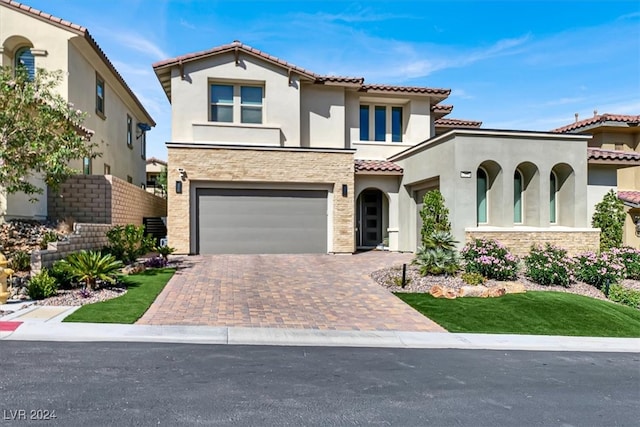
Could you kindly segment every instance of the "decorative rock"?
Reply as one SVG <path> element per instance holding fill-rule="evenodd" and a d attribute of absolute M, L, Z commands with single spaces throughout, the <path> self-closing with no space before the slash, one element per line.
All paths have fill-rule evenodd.
<path fill-rule="evenodd" d="M 501 286 L 494 286 L 496 287 L 491 287 L 487 289 L 487 293 L 486 296 L 489 297 L 500 297 L 505 295 L 506 293 L 505 289 Z"/>
<path fill-rule="evenodd" d="M 445 287 L 438 285 L 434 285 L 430 290 L 430 294 L 436 298 L 440 298 L 455 299 L 457 296 L 457 292 L 453 289 Z"/>
<path fill-rule="evenodd" d="M 479 284 L 478 286 L 464 286 L 459 289 L 457 295 L 459 297 L 477 297 L 486 298 L 488 295 L 488 288 Z"/>
<path fill-rule="evenodd" d="M 501 286 L 505 291 L 505 293 L 509 294 L 518 293 L 525 293 L 526 291 L 524 284 L 516 282 L 506 282 Z"/>

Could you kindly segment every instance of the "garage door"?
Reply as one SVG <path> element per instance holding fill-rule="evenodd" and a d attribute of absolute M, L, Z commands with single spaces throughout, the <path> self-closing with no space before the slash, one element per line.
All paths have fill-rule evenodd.
<path fill-rule="evenodd" d="M 228 253 L 233 254 L 286 253 L 327 253 L 327 191 L 304 190 L 220 189 L 196 189 L 197 252 L 203 254 Z"/>

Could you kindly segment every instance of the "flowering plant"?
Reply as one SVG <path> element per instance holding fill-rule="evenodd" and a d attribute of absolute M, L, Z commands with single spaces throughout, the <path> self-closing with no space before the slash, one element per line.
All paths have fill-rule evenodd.
<path fill-rule="evenodd" d="M 640 250 L 629 247 L 623 247 L 619 248 L 613 248 L 610 250 L 611 254 L 617 258 L 625 267 L 625 278 L 630 279 L 636 280 L 640 280 Z"/>
<path fill-rule="evenodd" d="M 465 260 L 465 271 L 468 273 L 478 273 L 489 279 L 504 280 L 509 280 L 513 279 L 517 276 L 519 259 L 515 255 L 511 254 L 507 248 L 499 242 L 491 239 L 481 238 L 468 243 L 461 251 L 462 258 Z"/>
<path fill-rule="evenodd" d="M 532 246 L 530 254 L 524 258 L 525 268 L 525 273 L 530 279 L 539 284 L 544 285 L 557 285 L 569 287 L 572 282 L 576 281 L 573 273 L 575 261 L 571 257 L 567 256 L 567 251 L 561 248 L 551 245 L 547 243 L 544 248 L 537 245 Z"/>
<path fill-rule="evenodd" d="M 619 258 L 610 251 L 599 253 L 598 255 L 593 252 L 588 252 L 581 254 L 576 257 L 576 276 L 579 280 L 601 289 L 608 283 L 613 284 L 617 283 L 625 278 L 625 268 Z"/>

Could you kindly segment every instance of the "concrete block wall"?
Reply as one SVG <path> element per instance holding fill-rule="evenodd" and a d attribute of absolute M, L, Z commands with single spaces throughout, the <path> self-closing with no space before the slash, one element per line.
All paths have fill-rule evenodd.
<path fill-rule="evenodd" d="M 600 229 L 568 229 L 566 230 L 549 230 L 531 231 L 509 230 L 474 230 L 465 232 L 465 241 L 469 242 L 477 238 L 481 238 L 497 240 L 506 246 L 515 255 L 522 257 L 528 255 L 532 245 L 537 244 L 543 246 L 547 243 L 560 247 L 567 250 L 569 256 L 574 256 L 589 251 L 597 252 L 599 249 Z"/>
<path fill-rule="evenodd" d="M 32 273 L 36 273 L 43 268 L 50 267 L 54 262 L 64 258 L 71 253 L 83 250 L 99 250 L 108 244 L 106 233 L 112 226 L 111 224 L 99 224 L 77 223 L 74 226 L 74 232 L 69 237 L 68 241 L 64 241 L 49 243 L 46 250 L 33 251 L 31 255 L 31 267 Z"/>
<path fill-rule="evenodd" d="M 48 213 L 48 218 L 60 220 L 69 217 L 80 223 L 114 224 L 129 224 L 142 225 L 144 217 L 164 217 L 167 213 L 167 200 L 147 192 L 143 189 L 111 175 L 76 175 L 69 178 L 60 188 L 58 192 L 48 191 L 47 197 Z"/>

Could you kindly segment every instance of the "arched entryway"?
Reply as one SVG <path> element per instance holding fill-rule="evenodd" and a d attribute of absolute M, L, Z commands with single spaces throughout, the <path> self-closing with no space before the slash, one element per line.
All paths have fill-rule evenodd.
<path fill-rule="evenodd" d="M 356 203 L 356 246 L 362 248 L 371 248 L 376 247 L 384 243 L 388 225 L 385 226 L 385 220 L 388 224 L 388 216 L 384 211 L 388 212 L 388 203 L 382 191 L 374 188 L 369 188 L 362 191 L 358 197 Z"/>

